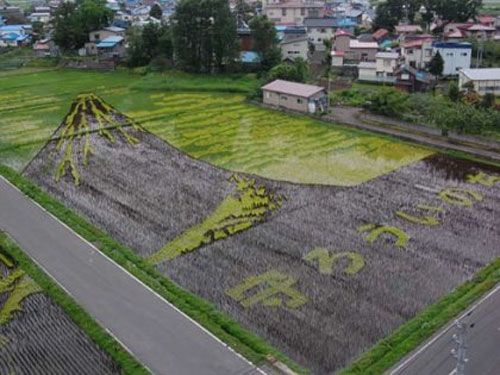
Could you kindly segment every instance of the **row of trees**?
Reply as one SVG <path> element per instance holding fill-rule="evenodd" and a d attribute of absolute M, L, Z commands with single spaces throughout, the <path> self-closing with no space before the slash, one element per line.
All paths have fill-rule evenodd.
<path fill-rule="evenodd" d="M 379 4 L 376 11 L 375 26 L 377 28 L 383 27 L 391 29 L 401 21 L 408 19 L 409 22 L 414 23 L 420 17 L 425 24 L 430 24 L 435 17 L 449 21 L 464 22 L 471 18 L 476 17 L 482 4 L 482 0 L 388 0 Z"/>

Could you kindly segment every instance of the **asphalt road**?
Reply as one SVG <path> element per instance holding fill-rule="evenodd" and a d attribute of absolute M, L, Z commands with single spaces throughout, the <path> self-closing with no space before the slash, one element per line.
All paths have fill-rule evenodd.
<path fill-rule="evenodd" d="M 467 311 L 471 313 L 460 320 L 468 325 L 465 337 L 467 346 L 466 353 L 467 362 L 465 366 L 465 375 L 500 375 L 500 284 L 494 290 L 477 304 Z M 390 375 L 451 375 L 455 374 L 456 361 L 451 354 L 451 350 L 457 346 L 452 336 L 458 331 L 453 325 L 447 327 L 390 371 Z M 475 326 L 470 327 L 471 323 Z"/>
<path fill-rule="evenodd" d="M 105 328 L 154 373 L 174 375 L 190 375 L 259 374 L 259 370 L 214 337 L 99 251 L 30 200 L 4 179 L 0 177 L 0 228 L 8 233 L 24 250 L 39 265 L 54 279 L 84 308 Z"/>

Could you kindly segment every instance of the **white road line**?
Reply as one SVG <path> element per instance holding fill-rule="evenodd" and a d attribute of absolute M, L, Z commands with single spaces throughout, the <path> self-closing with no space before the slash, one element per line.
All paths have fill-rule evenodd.
<path fill-rule="evenodd" d="M 405 367 L 419 355 L 435 342 L 437 340 L 451 329 L 454 325 L 454 323 L 450 323 L 446 328 L 442 330 L 424 345 L 420 348 L 403 362 L 390 372 L 391 375 L 395 375 L 399 371 Z M 500 283 L 494 289 L 489 292 L 458 317 L 457 319 L 460 320 L 473 311 L 482 303 L 491 297 L 495 293 L 500 289 Z"/>
<path fill-rule="evenodd" d="M 76 232 L 66 224 L 60 220 L 37 202 L 25 194 L 7 179 L 0 174 L 0 178 L 4 180 L 16 190 L 26 197 L 29 201 L 33 203 L 50 216 L 87 244 L 99 254 L 123 271 L 140 284 L 147 289 L 162 301 L 175 310 L 204 332 L 228 349 L 245 362 L 254 367 L 261 375 L 266 375 L 268 374 L 251 362 L 220 339 L 200 324 L 167 300 L 150 287 L 113 260 Z M 47 274 L 54 280 L 67 292 L 67 290 L 38 263 L 35 261 L 44 271 Z M 117 339 L 117 340 L 130 354 L 132 351 Z M 116 337 L 107 329 L 102 324 L 101 326 L 116 339 Z"/>

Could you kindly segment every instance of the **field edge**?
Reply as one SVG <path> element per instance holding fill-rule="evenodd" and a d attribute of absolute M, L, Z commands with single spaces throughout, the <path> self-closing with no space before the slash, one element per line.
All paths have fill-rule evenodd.
<path fill-rule="evenodd" d="M 13 258 L 26 273 L 41 287 L 43 292 L 53 300 L 69 317 L 94 343 L 111 357 L 118 365 L 124 374 L 149 374 L 148 370 L 130 353 L 120 344 L 102 327 L 70 296 L 36 264 L 32 260 L 7 233 L 0 231 L 0 248 Z"/>
<path fill-rule="evenodd" d="M 500 283 L 500 257 L 498 257 L 474 275 L 471 279 L 460 285 L 442 298 L 429 306 L 398 328 L 388 336 L 381 340 L 370 349 L 362 354 L 350 365 L 340 371 L 341 375 L 381 374 L 392 367 L 436 333 L 454 318 L 469 307 L 474 302 Z"/>
<path fill-rule="evenodd" d="M 107 234 L 93 225 L 86 219 L 77 214 L 44 191 L 31 181 L 9 167 L 0 164 L 0 174 L 27 196 L 37 203 L 124 268 L 130 273 L 200 324 L 236 351 L 253 363 L 258 365 L 266 362 L 270 356 L 284 363 L 298 374 L 309 374 L 308 370 L 299 365 L 268 343 L 262 338 L 244 328 L 230 317 L 220 311 L 211 303 L 185 290 L 168 278 L 160 273 L 144 259 L 125 246 L 119 243 Z"/>

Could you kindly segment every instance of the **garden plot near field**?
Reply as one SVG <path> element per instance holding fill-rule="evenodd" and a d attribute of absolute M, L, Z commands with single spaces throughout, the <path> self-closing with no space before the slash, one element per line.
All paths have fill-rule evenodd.
<path fill-rule="evenodd" d="M 111 133 L 95 131 L 76 137 L 62 137 L 67 119 L 24 172 L 50 193 L 134 250 L 180 285 L 212 302 L 246 327 L 259 334 L 301 364 L 318 373 L 327 373 L 340 368 L 411 317 L 470 277 L 480 268 L 500 254 L 500 228 L 497 224 L 500 216 L 500 169 L 438 155 L 430 156 L 354 187 L 311 186 L 274 181 L 220 169 L 191 158 L 140 127 L 133 127 L 131 120 L 103 102 L 113 126 L 103 128 Z M 83 115 L 91 129 L 99 129 L 94 111 L 83 111 L 72 124 L 79 129 Z M 78 173 L 76 179 L 71 162 L 60 168 L 71 143 L 71 161 Z M 87 139 L 91 151 L 85 156 Z M 199 136 L 207 137 L 202 128 Z"/>
<path fill-rule="evenodd" d="M 54 303 L 30 277 L 0 248 L 0 374 L 120 374 L 120 370 L 113 360 L 91 341 L 88 337 L 68 316 L 58 305 Z"/>

